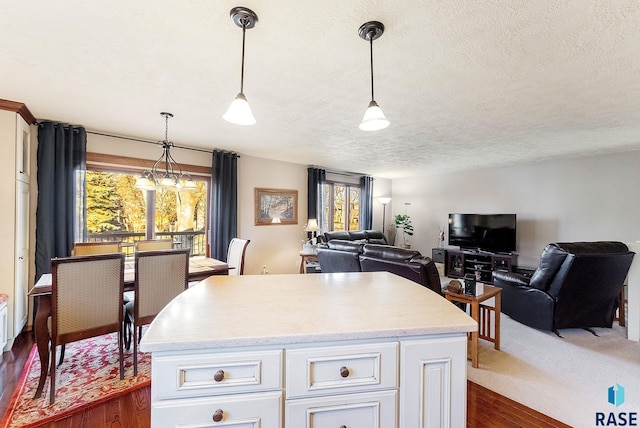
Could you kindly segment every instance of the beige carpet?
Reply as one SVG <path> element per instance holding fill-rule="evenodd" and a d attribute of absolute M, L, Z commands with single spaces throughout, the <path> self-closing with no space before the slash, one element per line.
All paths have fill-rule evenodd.
<path fill-rule="evenodd" d="M 557 337 L 554 333 L 535 330 L 512 320 L 503 314 L 501 318 L 501 351 L 493 350 L 493 344 L 480 340 L 479 368 L 475 369 L 468 363 L 468 379 L 574 427 L 596 427 L 596 412 L 603 412 L 608 416 L 609 412 L 637 412 L 640 418 L 640 343 L 626 340 L 626 331 L 615 323 L 613 329 L 596 328 L 599 338 L 582 329 L 569 329 L 559 331 L 564 338 Z M 617 383 L 625 388 L 625 403 L 618 407 L 608 403 L 608 388 Z"/>

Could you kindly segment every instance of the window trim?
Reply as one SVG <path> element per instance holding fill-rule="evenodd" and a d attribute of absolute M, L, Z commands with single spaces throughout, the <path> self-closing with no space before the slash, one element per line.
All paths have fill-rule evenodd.
<path fill-rule="evenodd" d="M 123 171 L 140 172 L 146 169 L 151 169 L 155 161 L 145 159 L 123 156 L 112 155 L 92 152 L 87 152 L 86 157 L 86 161 L 87 167 L 91 166 L 91 169 L 107 172 L 112 171 L 125 172 Z M 192 175 L 192 176 L 210 180 L 211 176 L 211 167 L 179 163 L 184 172 Z"/>
<path fill-rule="evenodd" d="M 334 217 L 335 201 L 334 197 L 335 193 L 333 189 L 335 185 L 345 186 L 345 196 L 347 199 L 347 211 L 345 214 L 345 218 L 349 218 L 349 207 L 348 200 L 350 196 L 350 192 L 349 189 L 356 188 L 359 190 L 359 203 L 361 206 L 362 200 L 362 187 L 358 184 L 349 182 L 332 179 L 325 181 L 325 185 L 329 187 L 329 190 L 326 205 L 323 210 L 327 207 L 332 208 L 328 214 L 327 212 L 327 229 L 334 230 L 335 226 L 333 221 Z M 349 228 L 350 222 L 345 222 L 345 231 L 351 231 Z"/>
<path fill-rule="evenodd" d="M 91 152 L 86 152 L 86 169 L 94 171 L 116 173 L 140 173 L 146 169 L 151 169 L 156 161 L 144 159 Z M 207 212 L 205 230 L 206 247 L 205 251 L 208 258 L 210 249 L 210 216 L 211 180 L 211 167 L 187 164 L 179 164 L 184 173 L 188 173 L 196 180 L 202 180 L 207 182 L 207 189 L 206 200 Z"/>

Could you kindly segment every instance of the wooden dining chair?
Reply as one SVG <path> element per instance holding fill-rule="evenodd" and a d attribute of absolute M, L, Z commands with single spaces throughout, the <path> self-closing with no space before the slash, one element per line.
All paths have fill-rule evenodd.
<path fill-rule="evenodd" d="M 134 245 L 135 251 L 147 251 L 158 250 L 173 249 L 173 240 L 169 239 L 163 239 L 161 240 L 145 240 L 135 241 Z"/>
<path fill-rule="evenodd" d="M 56 367 L 56 346 L 109 333 L 117 332 L 120 368 L 120 379 L 124 379 L 123 348 L 121 329 L 123 318 L 124 264 L 125 253 L 106 254 L 57 258 L 52 259 L 52 289 L 51 334 L 50 404 L 55 403 Z"/>
<path fill-rule="evenodd" d="M 129 342 L 133 342 L 134 375 L 137 375 L 137 346 L 142 334 L 142 326 L 151 323 L 157 314 L 174 298 L 188 288 L 189 249 L 176 249 L 174 250 L 164 250 L 136 252 L 135 261 L 134 300 L 125 305 L 126 309 L 125 323 L 129 325 L 125 330 L 130 335 L 133 331 L 133 338 Z"/>
<path fill-rule="evenodd" d="M 118 253 L 121 252 L 121 242 L 117 241 L 99 241 L 97 242 L 80 242 L 74 243 L 72 250 L 72 256 L 80 256 L 102 254 Z M 64 360 L 65 350 L 64 343 L 61 348 L 58 365 L 62 364 Z"/>
<path fill-rule="evenodd" d="M 98 254 L 118 253 L 121 252 L 121 242 L 117 241 L 103 241 L 101 242 L 80 242 L 74 243 L 72 251 L 72 256 L 78 256 Z"/>
<path fill-rule="evenodd" d="M 244 275 L 244 261 L 247 247 L 251 240 L 246 240 L 237 238 L 233 238 L 230 243 L 228 248 L 227 259 L 227 263 L 229 267 L 229 275 Z"/>

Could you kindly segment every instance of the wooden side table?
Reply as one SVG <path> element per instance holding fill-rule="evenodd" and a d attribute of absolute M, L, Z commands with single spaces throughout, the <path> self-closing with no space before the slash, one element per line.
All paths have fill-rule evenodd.
<path fill-rule="evenodd" d="M 302 273 L 306 273 L 306 271 L 305 267 L 307 262 L 319 261 L 318 260 L 318 258 L 317 253 L 312 253 L 300 252 L 301 261 L 300 264 L 300 268 L 299 273 L 304 274 Z"/>
<path fill-rule="evenodd" d="M 484 284 L 484 294 L 476 296 L 471 296 L 464 294 L 445 291 L 446 300 L 464 303 L 471 305 L 471 316 L 478 324 L 478 331 L 469 333 L 470 345 L 470 349 L 468 353 L 472 361 L 472 367 L 478 368 L 478 338 L 492 342 L 496 350 L 500 350 L 500 323 L 501 301 L 501 288 Z M 494 307 L 481 303 L 491 298 L 494 298 Z M 492 311 L 494 314 L 494 324 L 492 329 L 491 315 Z"/>

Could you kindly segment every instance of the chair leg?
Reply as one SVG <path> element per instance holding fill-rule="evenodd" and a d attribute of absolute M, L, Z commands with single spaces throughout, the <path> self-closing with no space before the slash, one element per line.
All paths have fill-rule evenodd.
<path fill-rule="evenodd" d="M 135 325 L 135 320 L 133 326 L 133 351 L 134 371 L 134 376 L 137 376 L 138 369 L 137 366 L 137 355 L 138 335 L 138 330 Z"/>
<path fill-rule="evenodd" d="M 56 373 L 56 366 L 55 362 L 56 352 L 56 343 L 51 339 L 51 356 L 50 379 L 50 405 L 53 405 L 55 401 L 55 395 Z"/>
<path fill-rule="evenodd" d="M 124 348 L 128 351 L 130 350 L 132 331 L 131 330 L 131 322 L 128 317 L 127 318 L 125 314 L 125 319 L 124 319 L 122 331 L 123 337 L 123 344 Z"/>
<path fill-rule="evenodd" d="M 60 348 L 60 355 L 58 365 L 59 366 L 63 363 L 65 352 L 65 348 L 66 344 L 62 344 Z M 52 361 L 55 361 L 55 359 L 52 359 Z"/>
<path fill-rule="evenodd" d="M 124 380 L 124 363 L 123 340 L 124 340 L 123 335 L 121 331 L 118 331 L 118 336 L 119 358 L 119 364 L 120 376 L 120 380 Z"/>

